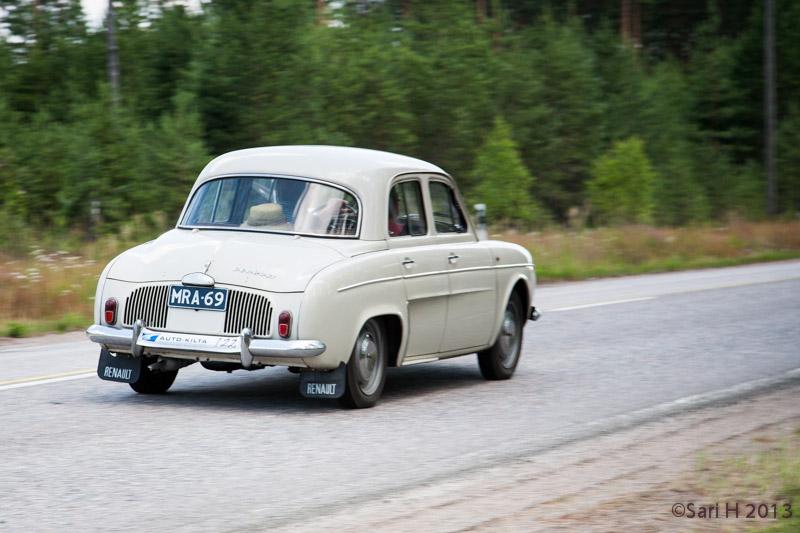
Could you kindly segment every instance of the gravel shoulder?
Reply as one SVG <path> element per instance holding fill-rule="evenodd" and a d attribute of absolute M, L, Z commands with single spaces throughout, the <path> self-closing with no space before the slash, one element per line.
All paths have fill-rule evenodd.
<path fill-rule="evenodd" d="M 294 532 L 319 531 L 321 527 L 341 532 L 382 531 L 402 532 L 583 531 L 739 531 L 774 524 L 774 520 L 704 519 L 672 516 L 672 507 L 675 503 L 704 505 L 716 503 L 706 491 L 701 465 L 704 458 L 725 459 L 770 449 L 800 426 L 800 386 L 795 385 L 728 405 L 704 408 L 624 430 L 565 445 L 502 465 L 399 493 L 379 495 L 372 501 L 361 502 L 324 516 L 299 521 L 271 531 Z M 732 504 L 752 502 L 752 495 L 738 494 L 726 500 Z"/>

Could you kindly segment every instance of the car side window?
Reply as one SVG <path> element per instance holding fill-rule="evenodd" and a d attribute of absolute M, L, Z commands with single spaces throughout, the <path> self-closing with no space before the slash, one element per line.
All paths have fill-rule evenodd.
<path fill-rule="evenodd" d="M 416 181 L 408 181 L 395 185 L 390 192 L 388 218 L 388 232 L 391 237 L 404 236 L 404 235 L 419 236 L 427 234 L 427 226 L 422 199 L 420 183 Z"/>
<path fill-rule="evenodd" d="M 456 199 L 453 189 L 441 182 L 431 182 L 429 187 L 436 231 L 439 233 L 462 233 L 467 231 L 467 227 L 466 220 L 460 207 Z"/>

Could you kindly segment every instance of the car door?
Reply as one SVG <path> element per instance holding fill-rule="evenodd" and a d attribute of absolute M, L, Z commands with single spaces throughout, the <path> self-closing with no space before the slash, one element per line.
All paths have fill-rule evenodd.
<path fill-rule="evenodd" d="M 429 181 L 429 194 L 436 234 L 442 254 L 446 256 L 450 288 L 447 303 L 447 317 L 439 351 L 446 352 L 482 346 L 489 342 L 495 320 L 496 298 L 496 274 L 491 250 L 478 240 L 466 217 L 454 187 L 442 178 Z"/>
<path fill-rule="evenodd" d="M 431 234 L 423 203 L 421 181 L 416 177 L 394 183 L 390 191 L 387 227 L 388 245 L 395 259 L 401 266 L 408 305 L 408 335 L 404 362 L 409 362 L 437 352 L 445 329 L 449 283 L 446 255 L 440 250 L 436 236 Z"/>

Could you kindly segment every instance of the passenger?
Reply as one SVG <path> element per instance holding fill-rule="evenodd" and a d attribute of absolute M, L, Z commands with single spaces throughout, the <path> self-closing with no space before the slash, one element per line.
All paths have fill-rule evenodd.
<path fill-rule="evenodd" d="M 400 236 L 406 234 L 406 226 L 398 221 L 399 211 L 397 194 L 396 193 L 396 189 L 392 188 L 390 195 L 388 225 L 388 231 L 390 236 Z"/>

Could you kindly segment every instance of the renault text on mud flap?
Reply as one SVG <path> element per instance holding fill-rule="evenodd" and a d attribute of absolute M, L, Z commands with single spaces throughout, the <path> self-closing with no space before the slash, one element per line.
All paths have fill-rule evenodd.
<path fill-rule="evenodd" d="M 108 366 L 106 366 L 103 373 L 103 377 L 115 379 L 130 380 L 132 375 L 132 369 L 124 369 Z"/>
<path fill-rule="evenodd" d="M 331 395 L 331 396 L 336 394 L 336 383 L 308 383 L 306 391 L 308 395 Z"/>

